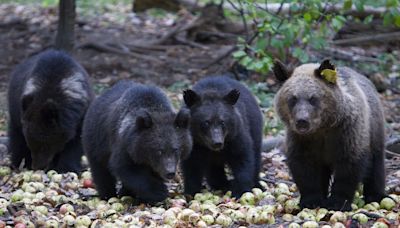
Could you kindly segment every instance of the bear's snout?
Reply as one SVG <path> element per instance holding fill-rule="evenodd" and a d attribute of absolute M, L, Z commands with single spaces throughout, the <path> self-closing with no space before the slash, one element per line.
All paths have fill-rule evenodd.
<path fill-rule="evenodd" d="M 303 119 L 300 119 L 296 120 L 296 128 L 299 132 L 303 133 L 307 132 L 310 128 L 310 122 L 307 120 Z"/>
<path fill-rule="evenodd" d="M 224 137 L 223 130 L 219 128 L 216 128 L 211 131 L 211 146 L 213 150 L 221 150 L 223 148 L 224 142 Z"/>
<path fill-rule="evenodd" d="M 306 133 L 310 130 L 311 126 L 310 117 L 310 108 L 311 108 L 309 104 L 303 101 L 300 102 L 295 106 L 294 111 L 295 115 L 294 116 L 295 123 L 295 127 L 298 132 L 302 134 Z"/>
<path fill-rule="evenodd" d="M 164 162 L 164 170 L 162 171 L 164 178 L 169 179 L 173 179 L 175 176 L 176 172 L 176 168 L 177 162 L 172 158 L 166 158 Z"/>
<path fill-rule="evenodd" d="M 175 176 L 175 172 L 169 172 L 171 173 L 167 173 L 166 176 L 167 179 L 173 179 Z"/>

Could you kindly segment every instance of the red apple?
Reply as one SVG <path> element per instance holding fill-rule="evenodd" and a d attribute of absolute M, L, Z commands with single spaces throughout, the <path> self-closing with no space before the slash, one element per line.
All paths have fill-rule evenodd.
<path fill-rule="evenodd" d="M 92 179 L 84 179 L 83 182 L 83 187 L 86 188 L 94 188 L 94 185 Z"/>
<path fill-rule="evenodd" d="M 14 227 L 15 228 L 26 228 L 26 225 L 23 223 L 19 223 L 21 222 L 17 223 L 16 223 Z"/>

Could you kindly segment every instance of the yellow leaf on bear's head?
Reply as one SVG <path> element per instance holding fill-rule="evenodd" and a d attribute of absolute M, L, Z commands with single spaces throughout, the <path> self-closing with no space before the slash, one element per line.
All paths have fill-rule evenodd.
<path fill-rule="evenodd" d="M 337 80 L 337 74 L 336 70 L 327 69 L 323 69 L 325 70 L 322 70 L 321 75 L 325 80 L 331 83 L 334 83 L 335 84 Z"/>

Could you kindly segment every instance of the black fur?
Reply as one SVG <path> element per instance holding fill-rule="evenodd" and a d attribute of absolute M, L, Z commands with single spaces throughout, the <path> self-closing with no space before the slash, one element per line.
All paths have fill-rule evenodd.
<path fill-rule="evenodd" d="M 80 160 L 83 152 L 81 145 L 80 135 L 82 122 L 86 111 L 93 96 L 87 73 L 78 63 L 65 53 L 58 51 L 51 50 L 39 54 L 18 65 L 12 74 L 10 80 L 8 93 L 9 115 L 9 121 L 8 132 L 12 166 L 16 168 L 20 166 L 24 158 L 25 167 L 36 169 L 54 169 L 60 172 L 74 171 L 76 172 L 81 170 Z M 67 95 L 61 87 L 61 81 L 79 72 L 82 75 L 81 86 L 87 95 L 84 99 L 74 99 Z M 36 88 L 30 93 L 24 93 L 28 80 L 33 80 Z"/>
<path fill-rule="evenodd" d="M 121 180 L 123 188 L 121 192 L 137 197 L 139 201 L 152 203 L 164 200 L 168 192 L 163 180 L 167 178 L 172 178 L 180 157 L 187 157 L 192 147 L 192 143 L 189 128 L 190 114 L 188 110 L 182 110 L 177 114 L 175 114 L 169 101 L 165 94 L 156 87 L 137 84 L 127 81 L 121 81 L 95 100 L 88 110 L 84 124 L 82 138 L 85 152 L 88 157 L 95 184 L 101 198 L 108 198 L 116 195 L 115 185 L 117 180 Z"/>
<path fill-rule="evenodd" d="M 262 138 L 263 121 L 261 112 L 255 99 L 249 90 L 240 83 L 227 77 L 211 77 L 201 80 L 193 86 L 193 90 L 188 90 L 184 92 L 184 99 L 186 107 L 190 109 L 192 118 L 191 129 L 194 143 L 192 152 L 189 158 L 182 162 L 182 166 L 184 177 L 185 193 L 193 195 L 201 190 L 203 177 L 205 176 L 209 185 L 213 189 L 228 190 L 232 190 L 235 197 L 239 197 L 243 193 L 258 185 L 260 165 L 260 158 Z M 235 179 L 229 184 L 224 168 L 226 164 L 232 171 Z"/>
<path fill-rule="evenodd" d="M 279 82 L 283 82 L 287 80 L 290 76 L 290 73 L 289 73 L 287 68 L 286 67 L 281 61 L 276 59 L 274 62 L 273 68 L 272 69 L 276 78 Z"/>
<path fill-rule="evenodd" d="M 321 77 L 321 75 L 322 71 L 326 69 L 335 70 L 335 66 L 331 63 L 329 59 L 326 59 L 322 61 L 320 67 L 315 70 L 315 74 L 317 77 Z"/>

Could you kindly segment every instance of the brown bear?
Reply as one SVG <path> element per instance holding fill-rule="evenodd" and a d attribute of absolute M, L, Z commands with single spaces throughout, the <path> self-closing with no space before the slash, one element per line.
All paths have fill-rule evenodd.
<path fill-rule="evenodd" d="M 366 202 L 378 201 L 385 196 L 384 143 L 384 120 L 381 102 L 374 86 L 366 77 L 347 67 L 340 67 L 336 68 L 327 59 L 320 64 L 305 64 L 297 67 L 291 74 L 279 60 L 275 64 L 273 70 L 277 79 L 283 83 L 275 98 L 275 108 L 279 116 L 286 126 L 286 136 L 285 149 L 287 157 L 287 163 L 294 180 L 298 187 L 301 195 L 300 206 L 309 208 L 324 207 L 335 210 L 350 210 L 352 202 L 358 183 L 364 183 L 363 191 Z"/>

